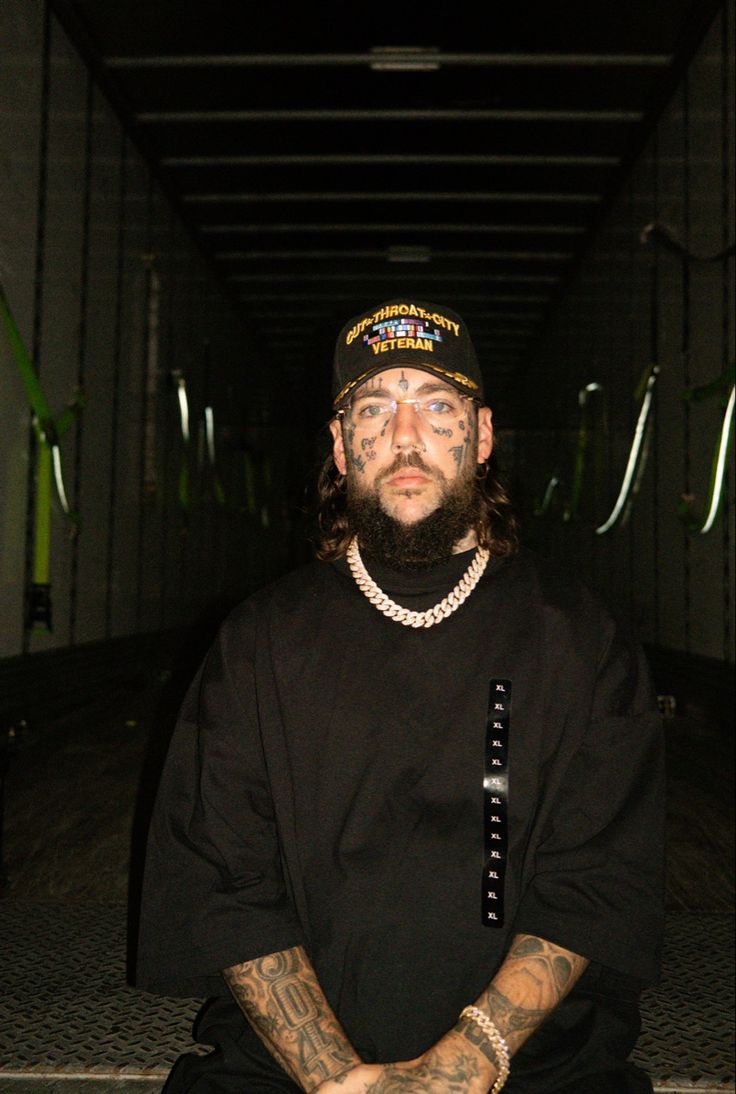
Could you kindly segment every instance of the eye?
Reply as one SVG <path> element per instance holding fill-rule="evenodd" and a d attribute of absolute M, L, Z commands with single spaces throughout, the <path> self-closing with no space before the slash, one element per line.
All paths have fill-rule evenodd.
<path fill-rule="evenodd" d="M 387 409 L 383 404 L 366 404 L 357 408 L 357 414 L 358 418 L 363 419 L 374 418 L 386 413 Z"/>
<path fill-rule="evenodd" d="M 457 406 L 453 403 L 449 401 L 441 399 L 431 399 L 426 405 L 426 410 L 433 414 L 448 414 L 457 413 Z"/>

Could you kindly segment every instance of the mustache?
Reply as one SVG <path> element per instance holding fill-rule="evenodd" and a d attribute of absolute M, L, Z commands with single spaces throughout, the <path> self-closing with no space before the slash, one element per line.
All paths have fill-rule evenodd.
<path fill-rule="evenodd" d="M 380 473 L 376 479 L 376 483 L 380 484 L 400 471 L 408 467 L 411 467 L 419 470 L 430 478 L 437 479 L 439 473 L 434 469 L 429 467 L 422 459 L 421 455 L 415 451 L 405 454 L 399 454 L 394 460 L 391 465 Z"/>

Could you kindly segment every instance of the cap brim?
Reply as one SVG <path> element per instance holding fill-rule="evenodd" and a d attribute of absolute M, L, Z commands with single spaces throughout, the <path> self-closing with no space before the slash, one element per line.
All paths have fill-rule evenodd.
<path fill-rule="evenodd" d="M 418 359 L 415 352 L 397 351 L 385 354 L 382 362 L 367 370 L 354 379 L 347 382 L 334 398 L 334 406 L 338 407 L 361 385 L 378 373 L 397 367 L 408 367 L 429 373 L 449 383 L 466 394 L 479 398 L 481 393 L 477 383 L 462 374 L 445 369 L 437 360 Z"/>

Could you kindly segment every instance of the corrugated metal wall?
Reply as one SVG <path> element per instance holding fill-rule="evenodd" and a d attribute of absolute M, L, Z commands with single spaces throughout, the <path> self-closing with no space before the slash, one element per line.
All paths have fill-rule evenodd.
<path fill-rule="evenodd" d="M 61 444 L 67 491 L 81 518 L 79 535 L 55 503 L 52 516 L 51 573 L 55 620 L 52 634 L 24 628 L 24 595 L 32 576 L 37 443 L 31 429 L 29 402 L 5 339 L 0 334 L 0 540 L 0 657 L 170 627 L 187 622 L 219 595 L 238 596 L 290 563 L 287 463 L 303 462 L 304 441 L 267 428 L 267 395 L 279 394 L 185 231 L 54 18 L 46 18 L 41 0 L 6 0 L 0 11 L 0 36 L 8 45 L 0 73 L 4 169 L 0 177 L 0 277 L 55 414 L 83 387 L 88 404 Z M 634 619 L 643 638 L 654 645 L 720 659 L 733 659 L 734 566 L 734 474 L 730 475 L 721 515 L 708 535 L 687 532 L 676 512 L 682 495 L 695 495 L 695 512 L 703 510 L 713 452 L 723 415 L 722 397 L 687 402 L 684 392 L 723 376 L 734 362 L 734 260 L 687 262 L 670 250 L 639 242 L 642 231 L 652 221 L 666 226 L 695 256 L 712 256 L 733 243 L 734 66 L 732 2 L 719 16 L 603 226 L 524 383 L 528 427 L 508 438 L 503 464 L 514 467 L 515 492 L 524 500 L 526 540 L 564 559 Z M 648 459 L 629 519 L 602 537 L 594 533 L 615 505 L 639 410 L 633 391 L 653 360 L 660 366 Z M 586 463 L 578 512 L 569 522 L 561 518 L 572 488 L 581 387 L 594 381 L 604 389 L 590 398 Z M 204 451 L 202 408 L 214 405 L 227 507 L 217 505 Z M 194 418 L 188 452 L 182 441 L 172 369 L 185 374 Z M 564 480 L 546 516 L 532 516 L 553 473 Z M 179 495 L 183 465 L 190 474 L 190 512 L 184 513 Z"/>
<path fill-rule="evenodd" d="M 724 417 L 724 403 L 733 384 L 734 342 L 734 256 L 707 262 L 734 243 L 734 8 L 729 2 L 713 26 L 601 230 L 527 378 L 526 392 L 533 407 L 543 393 L 550 417 L 533 416 L 535 426 L 510 439 L 518 482 L 525 498 L 527 540 L 562 559 L 631 616 L 644 640 L 660 647 L 718 659 L 733 660 L 734 610 L 734 496 L 733 445 L 729 453 L 727 485 L 720 515 L 709 533 L 688 532 L 677 510 L 684 496 L 691 499 L 694 517 L 704 512 L 714 450 Z M 640 487 L 627 520 L 604 535 L 595 534 L 613 509 L 621 485 L 641 404 L 633 394 L 652 362 L 661 368 L 652 406 L 652 434 Z M 601 384 L 603 392 L 589 394 L 585 472 L 578 516 L 565 522 L 564 511 L 573 491 L 580 390 L 589 383 Z M 694 257 L 688 260 L 666 246 L 641 242 L 642 231 L 653 222 L 665 227 Z M 686 391 L 723 379 L 722 390 L 700 400 L 685 399 Z M 553 474 L 562 479 L 545 516 L 536 515 Z"/>
<path fill-rule="evenodd" d="M 9 302 L 53 413 L 58 414 L 83 387 L 87 405 L 60 443 L 66 491 L 79 517 L 79 534 L 54 500 L 50 557 L 54 631 L 24 627 L 24 593 L 32 579 L 37 441 L 31 428 L 29 400 L 5 336 L 0 332 L 1 427 L 0 432 L 0 657 L 186 624 L 218 596 L 237 597 L 288 562 L 287 536 L 265 488 L 265 397 L 257 353 L 144 163 L 54 18 L 46 16 L 41 0 L 6 0 L 0 11 L 0 34 L 5 51 L 0 77 L 3 128 L 0 185 L 0 275 Z M 206 403 L 213 405 L 226 505 L 218 504 L 206 454 L 203 414 Z M 181 371 L 188 384 L 192 437 L 187 451 L 182 439 L 173 368 Z M 180 476 L 185 463 L 189 474 L 189 512 L 180 503 Z M 278 452 L 269 473 L 279 492 Z"/>

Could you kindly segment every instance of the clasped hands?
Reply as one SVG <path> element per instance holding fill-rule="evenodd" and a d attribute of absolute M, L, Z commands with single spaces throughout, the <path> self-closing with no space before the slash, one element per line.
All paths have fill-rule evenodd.
<path fill-rule="evenodd" d="M 319 1085 L 313 1094 L 487 1094 L 495 1078 L 495 1069 L 483 1055 L 455 1031 L 451 1031 L 422 1055 L 410 1061 L 387 1064 L 358 1064 L 342 1074 Z"/>

